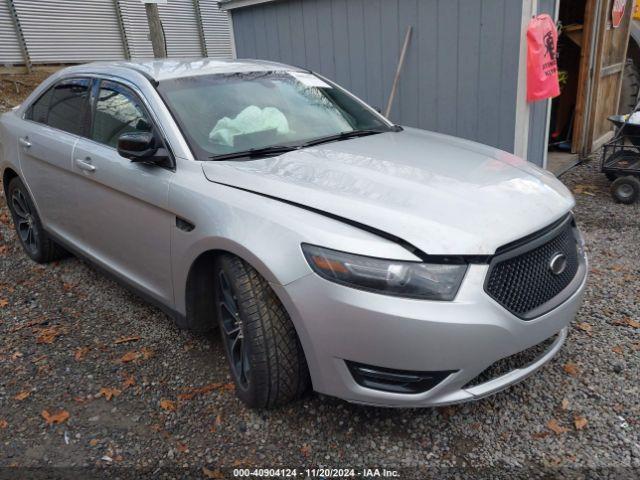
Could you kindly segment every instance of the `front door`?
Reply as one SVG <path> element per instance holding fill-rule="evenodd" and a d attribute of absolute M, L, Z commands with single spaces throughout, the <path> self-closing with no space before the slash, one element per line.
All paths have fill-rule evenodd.
<path fill-rule="evenodd" d="M 151 119 L 139 98 L 130 89 L 119 83 L 104 80 L 94 86 L 92 98 L 93 115 L 91 131 L 86 139 L 78 140 L 73 155 L 73 169 L 78 179 L 76 191 L 81 213 L 78 219 L 84 227 L 87 253 L 104 267 L 124 277 L 144 292 L 165 304 L 173 305 L 173 294 L 171 277 L 170 240 L 171 227 L 176 218 L 167 210 L 169 185 L 174 174 L 171 170 L 150 164 L 133 162 L 120 156 L 116 149 L 118 138 L 121 134 L 138 131 L 149 131 L 154 128 Z"/>

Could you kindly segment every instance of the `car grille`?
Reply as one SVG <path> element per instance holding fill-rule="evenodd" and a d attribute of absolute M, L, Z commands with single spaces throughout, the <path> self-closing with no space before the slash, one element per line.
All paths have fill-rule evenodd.
<path fill-rule="evenodd" d="M 533 248 L 528 249 L 521 244 L 510 251 L 525 249 L 525 252 L 514 255 L 508 251 L 497 255 L 490 267 L 484 290 L 495 300 L 511 312 L 524 319 L 534 318 L 531 313 L 560 294 L 573 280 L 579 268 L 578 245 L 573 229 L 573 222 L 567 217 L 560 225 L 556 224 L 537 235 L 535 239 L 529 241 Z M 551 259 L 559 253 L 564 254 L 566 258 L 566 267 L 562 273 L 554 274 L 550 267 Z M 550 234 L 552 238 L 546 239 L 540 244 L 540 238 Z"/>
<path fill-rule="evenodd" d="M 554 341 L 558 338 L 557 334 L 540 343 L 508 357 L 506 357 L 495 362 L 464 386 L 464 388 L 469 388 L 483 384 L 495 379 L 514 370 L 526 367 L 535 361 L 550 349 Z"/>

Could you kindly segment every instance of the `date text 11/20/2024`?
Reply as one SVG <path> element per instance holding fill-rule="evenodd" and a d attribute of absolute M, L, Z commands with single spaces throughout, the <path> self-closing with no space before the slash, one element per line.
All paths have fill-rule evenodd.
<path fill-rule="evenodd" d="M 361 469 L 345 468 L 308 468 L 304 469 L 274 468 L 259 468 L 257 469 L 234 469 L 233 474 L 234 478 L 251 477 L 258 478 L 283 477 L 294 478 L 298 477 L 308 479 L 335 478 L 399 478 L 399 473 L 397 470 L 381 468 L 365 468 Z"/>

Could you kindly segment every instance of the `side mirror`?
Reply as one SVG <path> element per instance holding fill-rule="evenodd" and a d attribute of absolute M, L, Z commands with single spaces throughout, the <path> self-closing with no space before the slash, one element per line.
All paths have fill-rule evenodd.
<path fill-rule="evenodd" d="M 152 132 L 131 132 L 122 134 L 118 139 L 117 146 L 118 153 L 123 157 L 129 159 L 133 162 L 145 162 L 158 160 L 154 157 L 159 149 L 155 137 Z"/>

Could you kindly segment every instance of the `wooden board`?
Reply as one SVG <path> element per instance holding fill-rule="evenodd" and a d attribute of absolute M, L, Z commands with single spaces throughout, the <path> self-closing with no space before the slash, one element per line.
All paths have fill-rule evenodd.
<path fill-rule="evenodd" d="M 580 72 L 580 78 L 575 119 L 575 131 L 573 141 L 573 151 L 586 155 L 597 149 L 611 137 L 613 128 L 607 117 L 617 113 L 620 90 L 628 43 L 631 9 L 627 8 L 620 27 L 613 29 L 611 22 L 611 10 L 613 0 L 588 0 L 585 12 L 585 24 Z"/>

